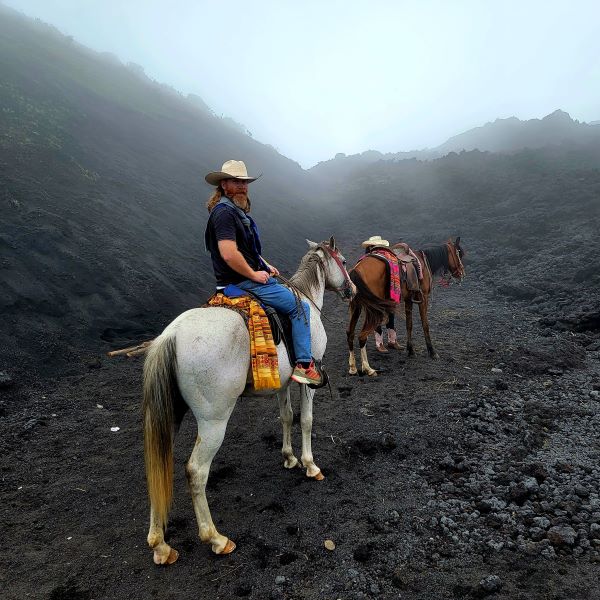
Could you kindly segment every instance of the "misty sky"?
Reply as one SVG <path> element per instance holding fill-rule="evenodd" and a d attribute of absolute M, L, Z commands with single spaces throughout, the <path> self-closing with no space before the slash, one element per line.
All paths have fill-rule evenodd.
<path fill-rule="evenodd" d="M 6 4 L 50 23 L 93 49 L 116 53 L 123 61 L 140 63 L 149 76 L 183 91 L 199 94 L 217 114 L 229 116 L 244 124 L 257 140 L 272 144 L 282 153 L 308 167 L 339 152 L 354 153 L 370 149 L 397 151 L 436 146 L 451 136 L 499 117 L 539 118 L 561 107 L 580 121 L 600 120 L 600 2 L 594 1 L 400 0 L 256 0 L 250 1 L 154 0 L 3 0 Z"/>

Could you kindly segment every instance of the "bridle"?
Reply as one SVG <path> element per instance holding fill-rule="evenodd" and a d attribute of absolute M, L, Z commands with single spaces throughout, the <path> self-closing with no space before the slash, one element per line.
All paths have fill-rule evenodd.
<path fill-rule="evenodd" d="M 448 251 L 449 257 L 451 256 L 454 262 L 454 267 L 450 265 L 450 260 L 449 263 L 449 268 L 453 277 L 457 279 L 462 280 L 465 276 L 465 270 L 460 256 L 459 251 L 450 239 L 446 244 Z"/>
<path fill-rule="evenodd" d="M 330 287 L 329 289 L 338 293 L 344 298 L 351 299 L 354 295 L 355 286 L 350 279 L 349 275 L 341 259 L 337 250 L 331 248 L 328 242 L 323 241 L 314 248 L 315 251 L 321 249 L 324 253 L 329 255 L 333 259 L 344 275 L 344 285 L 340 287 Z M 308 293 L 301 290 L 286 277 L 280 274 L 276 277 L 280 280 L 294 292 L 298 302 L 300 302 L 300 296 L 304 295 L 321 315 L 325 319 L 329 322 L 335 324 L 342 324 L 342 321 L 337 322 L 333 321 L 322 314 L 322 311 Z M 323 269 L 327 269 L 320 258 L 319 261 Z"/>
<path fill-rule="evenodd" d="M 344 276 L 344 284 L 339 287 L 330 287 L 329 289 L 338 293 L 344 298 L 350 298 L 354 295 L 353 291 L 354 287 L 347 270 L 341 260 L 339 252 L 335 248 L 331 248 L 328 242 L 321 242 L 317 248 L 320 248 L 332 258 Z"/>

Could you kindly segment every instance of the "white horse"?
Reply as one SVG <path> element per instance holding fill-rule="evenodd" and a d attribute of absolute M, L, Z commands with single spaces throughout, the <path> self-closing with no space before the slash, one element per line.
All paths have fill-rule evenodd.
<path fill-rule="evenodd" d="M 187 409 L 191 409 L 197 421 L 197 437 L 186 470 L 201 541 L 210 544 L 215 554 L 227 554 L 235 550 L 235 543 L 217 531 L 212 520 L 205 493 L 211 463 L 223 441 L 227 424 L 240 395 L 278 395 L 283 432 L 282 452 L 285 468 L 294 468 L 298 463 L 291 446 L 291 428 L 293 417 L 290 399 L 291 367 L 284 344 L 277 346 L 281 388 L 256 392 L 247 389 L 247 379 L 250 366 L 249 335 L 245 320 L 235 311 L 219 307 L 192 309 L 181 314 L 152 342 L 144 364 L 143 403 L 144 439 L 147 482 L 151 508 L 148 542 L 153 551 L 155 564 L 172 564 L 179 554 L 164 541 L 164 531 L 173 494 L 173 449 L 175 433 Z M 327 339 L 320 315 L 325 289 L 334 290 L 343 297 L 351 298 L 355 290 L 345 267 L 345 260 L 336 247 L 333 236 L 329 241 L 318 244 L 307 240 L 310 248 L 291 281 L 310 305 L 311 350 L 314 358 L 320 360 L 324 355 Z M 323 475 L 313 459 L 311 441 L 313 389 L 301 384 L 302 464 L 308 477 L 321 480 Z"/>

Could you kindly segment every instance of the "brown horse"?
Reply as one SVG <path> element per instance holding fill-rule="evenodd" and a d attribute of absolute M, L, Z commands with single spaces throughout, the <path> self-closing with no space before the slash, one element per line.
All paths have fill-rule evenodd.
<path fill-rule="evenodd" d="M 365 313 L 365 320 L 359 335 L 359 345 L 361 352 L 362 367 L 361 371 L 371 376 L 376 376 L 377 372 L 369 365 L 366 348 L 367 339 L 370 334 L 388 321 L 389 316 L 394 314 L 396 303 L 389 298 L 389 278 L 388 269 L 382 260 L 366 255 L 350 272 L 351 279 L 357 288 L 357 293 L 350 305 L 350 319 L 347 330 L 347 339 L 349 351 L 349 371 L 351 375 L 358 374 L 354 352 L 354 335 L 356 326 L 363 309 Z M 449 273 L 460 281 L 466 276 L 462 260 L 464 253 L 458 236 L 455 241 L 449 240 L 443 244 L 422 249 L 416 253 L 421 265 L 423 278 L 420 282 L 421 290 L 420 295 L 419 310 L 429 356 L 435 360 L 438 356 L 431 340 L 428 319 L 429 300 L 433 285 L 433 276 L 438 273 Z M 410 357 L 415 355 L 412 339 L 412 316 L 413 304 L 416 303 L 415 293 L 408 289 L 406 281 L 402 281 L 402 298 L 405 304 L 407 339 L 407 352 Z"/>

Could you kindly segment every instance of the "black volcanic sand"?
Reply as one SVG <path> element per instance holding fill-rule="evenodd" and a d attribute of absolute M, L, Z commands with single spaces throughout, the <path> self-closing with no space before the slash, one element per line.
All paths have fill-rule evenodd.
<path fill-rule="evenodd" d="M 600 559 L 600 500 L 599 493 L 600 355 L 598 343 L 573 332 L 543 329 L 531 313 L 482 294 L 483 285 L 474 277 L 461 286 L 435 290 L 431 324 L 441 359 L 428 360 L 417 323 L 418 357 L 408 360 L 403 352 L 378 356 L 370 342 L 372 364 L 382 369 L 379 378 L 347 376 L 344 325 L 328 323 L 329 349 L 326 359 L 332 377 L 333 399 L 323 390 L 316 392 L 313 452 L 327 479 L 319 483 L 306 478 L 302 470 L 285 471 L 280 455 L 281 434 L 276 400 L 241 400 L 233 414 L 223 447 L 213 463 L 207 494 L 217 526 L 239 544 L 232 556 L 216 557 L 200 541 L 184 475 L 184 465 L 194 441 L 195 425 L 189 414 L 177 439 L 175 498 L 168 533 L 169 542 L 180 551 L 180 561 L 168 568 L 154 566 L 146 541 L 148 515 L 143 467 L 140 409 L 141 361 L 90 357 L 84 370 L 59 379 L 33 382 L 23 373 L 0 392 L 2 422 L 3 548 L 1 555 L 3 598 L 63 600 L 113 598 L 219 598 L 248 597 L 264 599 L 455 598 L 555 599 L 598 598 L 598 563 Z M 345 323 L 346 306 L 329 294 L 325 314 Z M 334 552 L 323 548 L 326 538 L 336 543 Z M 295 447 L 299 456 L 299 424 L 295 424 Z"/>

